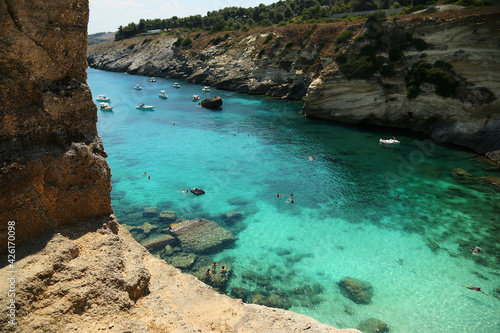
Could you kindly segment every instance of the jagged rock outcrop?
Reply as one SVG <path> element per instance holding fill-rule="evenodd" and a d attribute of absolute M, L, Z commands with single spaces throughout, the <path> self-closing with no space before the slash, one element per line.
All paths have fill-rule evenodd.
<path fill-rule="evenodd" d="M 110 195 L 110 171 L 105 159 L 106 155 L 96 129 L 97 114 L 86 79 L 86 32 L 88 9 L 85 1 L 73 0 L 67 2 L 55 1 L 31 1 L 29 6 L 22 2 L 2 0 L 0 4 L 0 120 L 0 238 L 7 239 L 7 221 L 15 221 L 16 246 L 50 229 L 91 219 L 106 219 L 112 213 Z M 7 243 L 3 241 L 0 245 L 1 252 L 5 250 Z"/>
<path fill-rule="evenodd" d="M 350 73 L 333 66 L 326 68 L 318 78 L 311 83 L 305 100 L 304 113 L 309 116 L 355 124 L 368 124 L 409 129 L 426 133 L 438 142 L 450 142 L 471 148 L 495 161 L 500 163 L 500 75 L 500 53 L 498 49 L 500 38 L 498 33 L 500 13 L 494 12 L 454 19 L 437 18 L 425 18 L 403 21 L 384 21 L 368 22 L 344 53 L 348 54 L 378 48 L 374 62 L 381 62 L 381 68 L 368 76 L 351 78 Z M 408 98 L 408 73 L 414 64 L 422 61 L 433 65 L 437 62 L 451 67 L 450 75 L 455 86 L 452 96 L 444 98 L 435 92 L 440 87 L 430 83 L 420 85 L 420 94 L 414 98 Z M 402 43 L 409 40 L 416 45 L 403 50 L 393 44 L 400 37 Z M 391 73 L 384 75 L 384 68 Z"/>
<path fill-rule="evenodd" d="M 360 332 L 354 329 L 339 330 L 302 315 L 242 302 L 214 292 L 211 287 L 156 258 L 133 239 L 129 232 L 116 222 L 110 204 L 110 171 L 105 159 L 106 155 L 96 131 L 97 110 L 85 81 L 86 26 L 89 7 L 87 0 L 30 0 L 26 1 L 0 0 L 0 124 L 0 237 L 5 240 L 9 231 L 16 234 L 11 243 L 3 242 L 0 260 L 0 332 L 96 332 L 102 330 L 113 332 L 191 332 L 195 331 L 244 332 Z"/>

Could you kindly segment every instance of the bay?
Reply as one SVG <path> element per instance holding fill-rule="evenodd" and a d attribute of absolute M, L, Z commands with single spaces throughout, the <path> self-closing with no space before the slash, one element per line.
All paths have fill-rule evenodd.
<path fill-rule="evenodd" d="M 182 89 L 172 88 L 174 80 L 158 78 L 153 83 L 146 77 L 88 69 L 88 80 L 94 99 L 103 93 L 111 98 L 112 111 L 98 111 L 98 131 L 103 140 L 112 174 L 112 203 L 119 222 L 128 225 L 158 224 L 156 219 L 144 217 L 142 212 L 145 207 L 174 211 L 180 219 L 208 218 L 226 227 L 239 238 L 234 245 L 212 255 L 211 260 L 231 263 L 232 274 L 227 293 L 233 288 L 244 288 L 254 295 L 278 295 L 292 304 L 289 310 L 307 315 L 338 328 L 355 327 L 373 316 L 387 323 L 392 332 L 500 332 L 499 263 L 500 194 L 483 176 L 500 176 L 499 169 L 478 155 L 399 130 L 352 127 L 303 117 L 300 102 L 245 95 L 213 89 L 202 93 L 202 86 L 181 82 Z M 346 276 L 369 282 L 374 288 L 370 304 L 356 304 L 341 293 L 337 283 Z M 192 101 L 192 94 L 204 97 L 221 96 L 224 104 L 221 110 L 209 110 Z M 229 226 L 220 217 L 230 211 L 241 212 L 242 218 Z M 394 137 L 401 141 L 400 145 L 382 146 L 378 139 Z M 182 192 L 195 187 L 201 188 L 207 192 L 199 196 Z M 138 102 L 156 106 L 153 110 L 136 110 Z M 158 99 L 159 90 L 166 90 L 169 99 Z M 487 295 L 461 286 L 480 287 Z M 480 255 L 474 255 L 468 248 L 482 248 Z M 135 84 L 141 85 L 143 90 L 132 90 Z"/>

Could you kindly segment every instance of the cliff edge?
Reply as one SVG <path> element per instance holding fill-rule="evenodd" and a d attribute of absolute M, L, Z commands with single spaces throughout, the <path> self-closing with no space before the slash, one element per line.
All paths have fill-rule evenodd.
<path fill-rule="evenodd" d="M 283 310 L 248 304 L 217 293 L 207 285 L 154 257 L 117 223 L 110 204 L 110 170 L 105 160 L 106 155 L 96 129 L 97 111 L 86 82 L 86 32 L 89 8 L 87 0 L 32 0 L 26 1 L 0 0 L 0 91 L 2 103 L 0 108 L 0 236 L 3 240 L 0 260 L 0 332 L 94 332 L 98 331 L 131 332 L 359 332 L 355 330 L 338 330 L 308 317 Z"/>

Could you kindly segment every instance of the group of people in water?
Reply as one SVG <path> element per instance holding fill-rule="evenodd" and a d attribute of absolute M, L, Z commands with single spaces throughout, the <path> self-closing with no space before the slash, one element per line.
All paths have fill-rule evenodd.
<path fill-rule="evenodd" d="M 293 193 L 291 193 L 289 198 L 286 200 L 292 204 L 293 206 L 294 202 Z M 279 198 L 283 196 L 280 194 L 276 194 L 276 198 L 277 197 Z"/>
<path fill-rule="evenodd" d="M 216 273 L 217 265 L 217 264 L 215 261 L 212 266 L 212 271 L 209 267 L 208 270 L 207 268 L 206 275 L 209 275 L 213 273 Z M 227 268 L 224 266 L 222 266 L 220 272 L 222 274 L 226 274 L 227 272 Z"/>

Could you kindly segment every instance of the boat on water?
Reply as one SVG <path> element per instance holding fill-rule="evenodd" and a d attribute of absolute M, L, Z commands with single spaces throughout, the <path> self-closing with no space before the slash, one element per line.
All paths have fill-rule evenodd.
<path fill-rule="evenodd" d="M 111 110 L 115 107 L 109 105 L 109 104 L 105 102 L 101 102 L 99 107 L 100 107 L 101 110 Z"/>
<path fill-rule="evenodd" d="M 173 85 L 174 88 L 181 88 L 181 85 L 177 82 L 176 81 Z"/>
<path fill-rule="evenodd" d="M 198 95 L 193 95 L 192 99 L 193 101 L 197 101 L 201 100 L 201 97 Z"/>
<path fill-rule="evenodd" d="M 392 139 L 384 139 L 380 138 L 379 142 L 383 144 L 398 144 L 401 142 L 395 139 L 396 138 Z"/>
<path fill-rule="evenodd" d="M 140 85 L 136 84 L 133 88 L 135 90 L 142 90 L 142 87 Z"/>
<path fill-rule="evenodd" d="M 108 102 L 110 101 L 110 98 L 109 98 L 104 95 L 99 95 L 98 98 L 96 98 L 97 101 Z"/>
<path fill-rule="evenodd" d="M 202 88 L 202 91 L 205 92 L 210 92 L 210 87 L 206 86 Z"/>
<path fill-rule="evenodd" d="M 149 82 L 156 82 L 156 81 L 155 77 L 151 77 L 149 80 Z"/>
<path fill-rule="evenodd" d="M 154 106 L 150 105 L 146 105 L 143 103 L 139 103 L 137 107 L 136 108 L 136 109 L 140 109 L 145 110 L 145 109 L 149 110 L 154 109 Z"/>
<path fill-rule="evenodd" d="M 159 94 L 158 93 L 159 98 L 163 99 L 167 99 L 168 97 L 168 95 L 167 95 L 165 90 L 161 90 Z"/>

